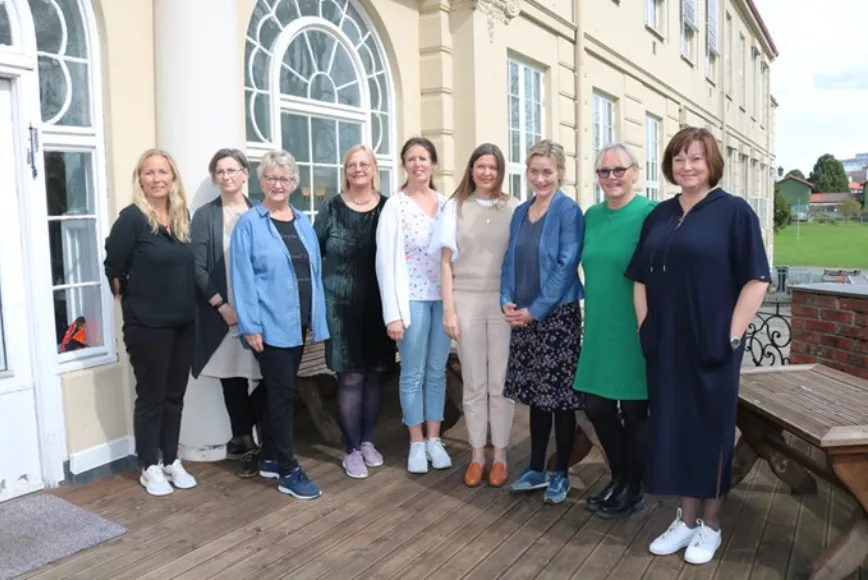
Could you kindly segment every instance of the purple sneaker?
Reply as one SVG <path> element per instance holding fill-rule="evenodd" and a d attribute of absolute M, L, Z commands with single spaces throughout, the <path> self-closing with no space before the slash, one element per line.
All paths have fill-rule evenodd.
<path fill-rule="evenodd" d="M 345 455 L 342 464 L 347 476 L 357 479 L 362 479 L 368 477 L 368 471 L 361 453 L 357 450 L 354 451 Z"/>
<path fill-rule="evenodd" d="M 384 464 L 384 457 L 379 453 L 371 442 L 363 442 L 361 445 L 361 454 L 366 465 L 370 467 L 378 467 Z"/>

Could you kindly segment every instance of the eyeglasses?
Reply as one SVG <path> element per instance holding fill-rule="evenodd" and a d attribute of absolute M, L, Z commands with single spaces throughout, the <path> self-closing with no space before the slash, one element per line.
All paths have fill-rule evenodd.
<path fill-rule="evenodd" d="M 357 163 L 351 163 L 347 165 L 347 170 L 355 170 L 357 169 L 366 170 L 371 168 L 371 164 L 366 162 L 361 162 Z"/>
<path fill-rule="evenodd" d="M 233 178 L 243 170 L 239 169 L 229 168 L 231 169 L 219 170 L 215 172 L 215 176 L 219 178 L 227 177 L 229 178 Z"/>
<path fill-rule="evenodd" d="M 620 178 L 624 176 L 629 167 L 616 167 L 614 168 L 601 168 L 596 170 L 597 176 L 602 179 L 606 179 L 612 174 L 615 178 Z"/>
<path fill-rule="evenodd" d="M 288 187 L 294 180 L 291 178 L 281 177 L 267 176 L 263 177 L 263 181 L 268 184 L 272 186 L 279 183 L 282 187 Z"/>

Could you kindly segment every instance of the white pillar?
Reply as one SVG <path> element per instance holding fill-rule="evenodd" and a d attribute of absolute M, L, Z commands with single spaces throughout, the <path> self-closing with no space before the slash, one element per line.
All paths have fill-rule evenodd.
<path fill-rule="evenodd" d="M 171 154 L 178 163 L 192 211 L 216 197 L 218 192 L 208 176 L 207 165 L 214 152 L 223 147 L 244 148 L 243 121 L 243 82 L 236 0 L 155 0 L 155 61 L 157 124 L 157 145 Z M 232 435 L 219 382 L 213 379 L 191 377 L 185 401 L 180 441 L 180 454 L 183 459 L 206 461 L 219 460 L 225 458 L 225 444 Z"/>

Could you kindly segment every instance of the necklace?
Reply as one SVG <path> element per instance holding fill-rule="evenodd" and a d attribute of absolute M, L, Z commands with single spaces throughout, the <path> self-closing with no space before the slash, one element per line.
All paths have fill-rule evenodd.
<path fill-rule="evenodd" d="M 368 204 L 372 201 L 373 197 L 373 195 L 369 195 L 368 197 L 363 200 L 357 200 L 351 197 L 350 198 L 350 202 L 355 205 L 358 206 L 364 206 Z"/>

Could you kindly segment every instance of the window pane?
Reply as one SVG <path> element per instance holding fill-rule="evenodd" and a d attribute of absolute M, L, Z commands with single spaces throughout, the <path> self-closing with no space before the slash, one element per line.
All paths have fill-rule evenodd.
<path fill-rule="evenodd" d="M 11 26 L 7 9 L 4 4 L 0 4 L 0 45 L 12 45 L 12 39 Z M 2 350 L 2 346 L 0 346 L 0 369 L 5 369 L 5 365 Z M 2 326 L 0 326 L 0 331 L 2 331 Z"/>
<path fill-rule="evenodd" d="M 261 187 L 258 175 L 258 171 L 259 161 L 250 161 L 250 178 L 248 181 L 248 196 L 251 202 L 255 204 L 261 202 L 264 198 L 264 193 Z"/>
<path fill-rule="evenodd" d="M 518 129 L 510 130 L 510 155 L 509 160 L 515 162 L 521 162 L 523 158 L 521 148 L 520 137 L 520 133 Z"/>
<path fill-rule="evenodd" d="M 309 118 L 307 116 L 295 115 L 283 111 L 281 118 L 282 118 L 282 145 L 285 150 L 292 154 L 299 163 L 310 162 Z"/>
<path fill-rule="evenodd" d="M 518 96 L 519 92 L 519 68 L 517 63 L 513 62 L 509 62 L 509 90 L 510 94 Z"/>
<path fill-rule="evenodd" d="M 311 130 L 313 150 L 313 161 L 317 163 L 335 164 L 339 164 L 337 145 L 337 123 L 333 120 L 315 117 L 311 117 Z"/>
<path fill-rule="evenodd" d="M 395 186 L 392 182 L 392 169 L 381 169 L 379 173 L 380 179 L 380 194 L 387 197 L 391 195 Z"/>
<path fill-rule="evenodd" d="M 97 255 L 98 244 L 96 220 L 88 218 L 48 222 L 51 261 L 52 283 L 56 286 L 100 281 L 98 253 Z"/>
<path fill-rule="evenodd" d="M 522 174 L 511 174 L 509 177 L 509 191 L 510 195 L 520 200 L 524 199 L 523 198 L 522 193 Z"/>
<path fill-rule="evenodd" d="M 331 103 L 337 101 L 337 91 L 331 79 L 324 74 L 316 74 L 310 82 L 308 89 L 308 97 L 312 99 Z"/>
<path fill-rule="evenodd" d="M 314 190 L 315 210 L 319 211 L 325 201 L 337 195 L 339 191 L 339 172 L 337 167 L 330 167 L 314 166 Z"/>
<path fill-rule="evenodd" d="M 358 144 L 362 144 L 362 124 L 342 121 L 338 123 L 339 129 L 339 141 L 340 145 L 338 153 L 340 157 L 339 161 L 342 166 L 343 163 L 343 157 L 350 148 Z"/>
<path fill-rule="evenodd" d="M 295 191 L 290 195 L 290 203 L 297 209 L 301 211 L 308 212 L 312 210 L 311 191 L 312 193 L 311 172 L 309 165 L 299 165 L 299 184 Z"/>
<path fill-rule="evenodd" d="M 52 216 L 75 215 L 95 215 L 93 192 L 94 186 L 92 180 L 92 155 L 88 153 L 56 152 L 46 152 L 44 157 L 48 215 Z"/>
<path fill-rule="evenodd" d="M 58 352 L 67 352 L 77 350 L 84 347 L 95 347 L 104 345 L 104 336 L 102 324 L 103 317 L 101 297 L 101 286 L 97 284 L 92 286 L 80 287 L 53 291 L 56 338 L 58 346 Z"/>

